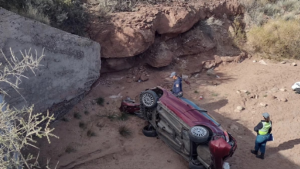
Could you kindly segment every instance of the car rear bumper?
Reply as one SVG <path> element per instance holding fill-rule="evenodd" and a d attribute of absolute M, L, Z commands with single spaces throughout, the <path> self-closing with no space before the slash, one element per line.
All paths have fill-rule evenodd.
<path fill-rule="evenodd" d="M 229 142 L 224 141 L 226 140 L 222 138 L 210 141 L 209 146 L 212 157 L 212 168 L 215 169 L 224 169 L 224 161 L 233 155 L 235 151 L 237 148 L 237 143 L 235 139 L 230 135 L 229 134 L 230 140 Z M 226 168 L 228 168 L 227 166 Z"/>

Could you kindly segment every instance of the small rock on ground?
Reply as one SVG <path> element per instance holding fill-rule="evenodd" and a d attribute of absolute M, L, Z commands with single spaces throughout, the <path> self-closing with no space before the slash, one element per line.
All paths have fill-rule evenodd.
<path fill-rule="evenodd" d="M 239 129 L 238 126 L 237 126 L 233 124 L 231 126 L 230 124 L 230 129 L 234 130 L 238 130 Z"/>
<path fill-rule="evenodd" d="M 268 105 L 265 103 L 260 103 L 260 106 L 265 107 Z"/>
<path fill-rule="evenodd" d="M 245 109 L 243 108 L 245 107 L 240 106 L 237 106 L 236 110 L 235 108 L 235 112 L 240 112 Z"/>
<path fill-rule="evenodd" d="M 292 63 L 292 66 L 297 66 L 297 64 L 296 63 Z"/>
<path fill-rule="evenodd" d="M 283 62 L 279 62 L 282 64 L 286 64 L 286 61 L 281 61 Z"/>

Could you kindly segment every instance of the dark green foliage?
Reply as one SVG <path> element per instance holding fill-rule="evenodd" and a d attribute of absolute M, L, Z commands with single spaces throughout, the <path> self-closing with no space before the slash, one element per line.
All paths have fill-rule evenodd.
<path fill-rule="evenodd" d="M 87 136 L 90 137 L 96 136 L 96 135 L 93 131 L 89 130 L 87 132 Z"/>
<path fill-rule="evenodd" d="M 80 119 L 81 117 L 81 115 L 77 112 L 75 112 L 73 116 L 75 117 L 73 118 Z"/>
<path fill-rule="evenodd" d="M 119 132 L 121 136 L 125 137 L 129 137 L 131 134 L 131 133 L 130 129 L 125 126 L 120 126 L 119 128 Z"/>
<path fill-rule="evenodd" d="M 96 99 L 97 104 L 101 106 L 105 105 L 104 104 L 104 100 L 105 102 L 104 98 L 100 97 Z"/>

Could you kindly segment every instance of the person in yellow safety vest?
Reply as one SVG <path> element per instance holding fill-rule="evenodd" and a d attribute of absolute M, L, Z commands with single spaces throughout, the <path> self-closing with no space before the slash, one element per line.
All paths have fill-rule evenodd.
<path fill-rule="evenodd" d="M 262 114 L 264 118 L 254 129 L 257 133 L 257 135 L 255 143 L 255 149 L 250 151 L 252 152 L 251 153 L 256 155 L 257 158 L 264 159 L 265 151 L 266 147 L 266 143 L 270 136 L 270 134 L 272 130 L 272 121 L 270 121 L 270 117 L 268 113 L 266 113 L 266 112 Z M 260 150 L 261 154 L 259 156 L 258 154 L 258 150 Z"/>

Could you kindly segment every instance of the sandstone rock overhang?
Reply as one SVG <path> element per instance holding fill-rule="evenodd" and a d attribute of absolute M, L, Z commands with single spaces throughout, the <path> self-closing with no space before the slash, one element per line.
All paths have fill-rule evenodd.
<path fill-rule="evenodd" d="M 102 47 L 102 58 L 126 58 L 135 56 L 144 52 L 155 42 L 155 34 L 165 35 L 172 37 L 185 32 L 192 28 L 199 21 L 212 16 L 221 17 L 225 15 L 229 17 L 231 16 L 243 14 L 243 8 L 237 0 L 216 0 L 214 1 L 202 1 L 183 3 L 177 5 L 169 6 L 158 5 L 150 6 L 140 6 L 136 12 L 125 12 L 113 13 L 107 16 L 103 19 L 96 17 L 91 20 L 91 25 L 88 30 L 90 38 L 100 43 Z"/>

